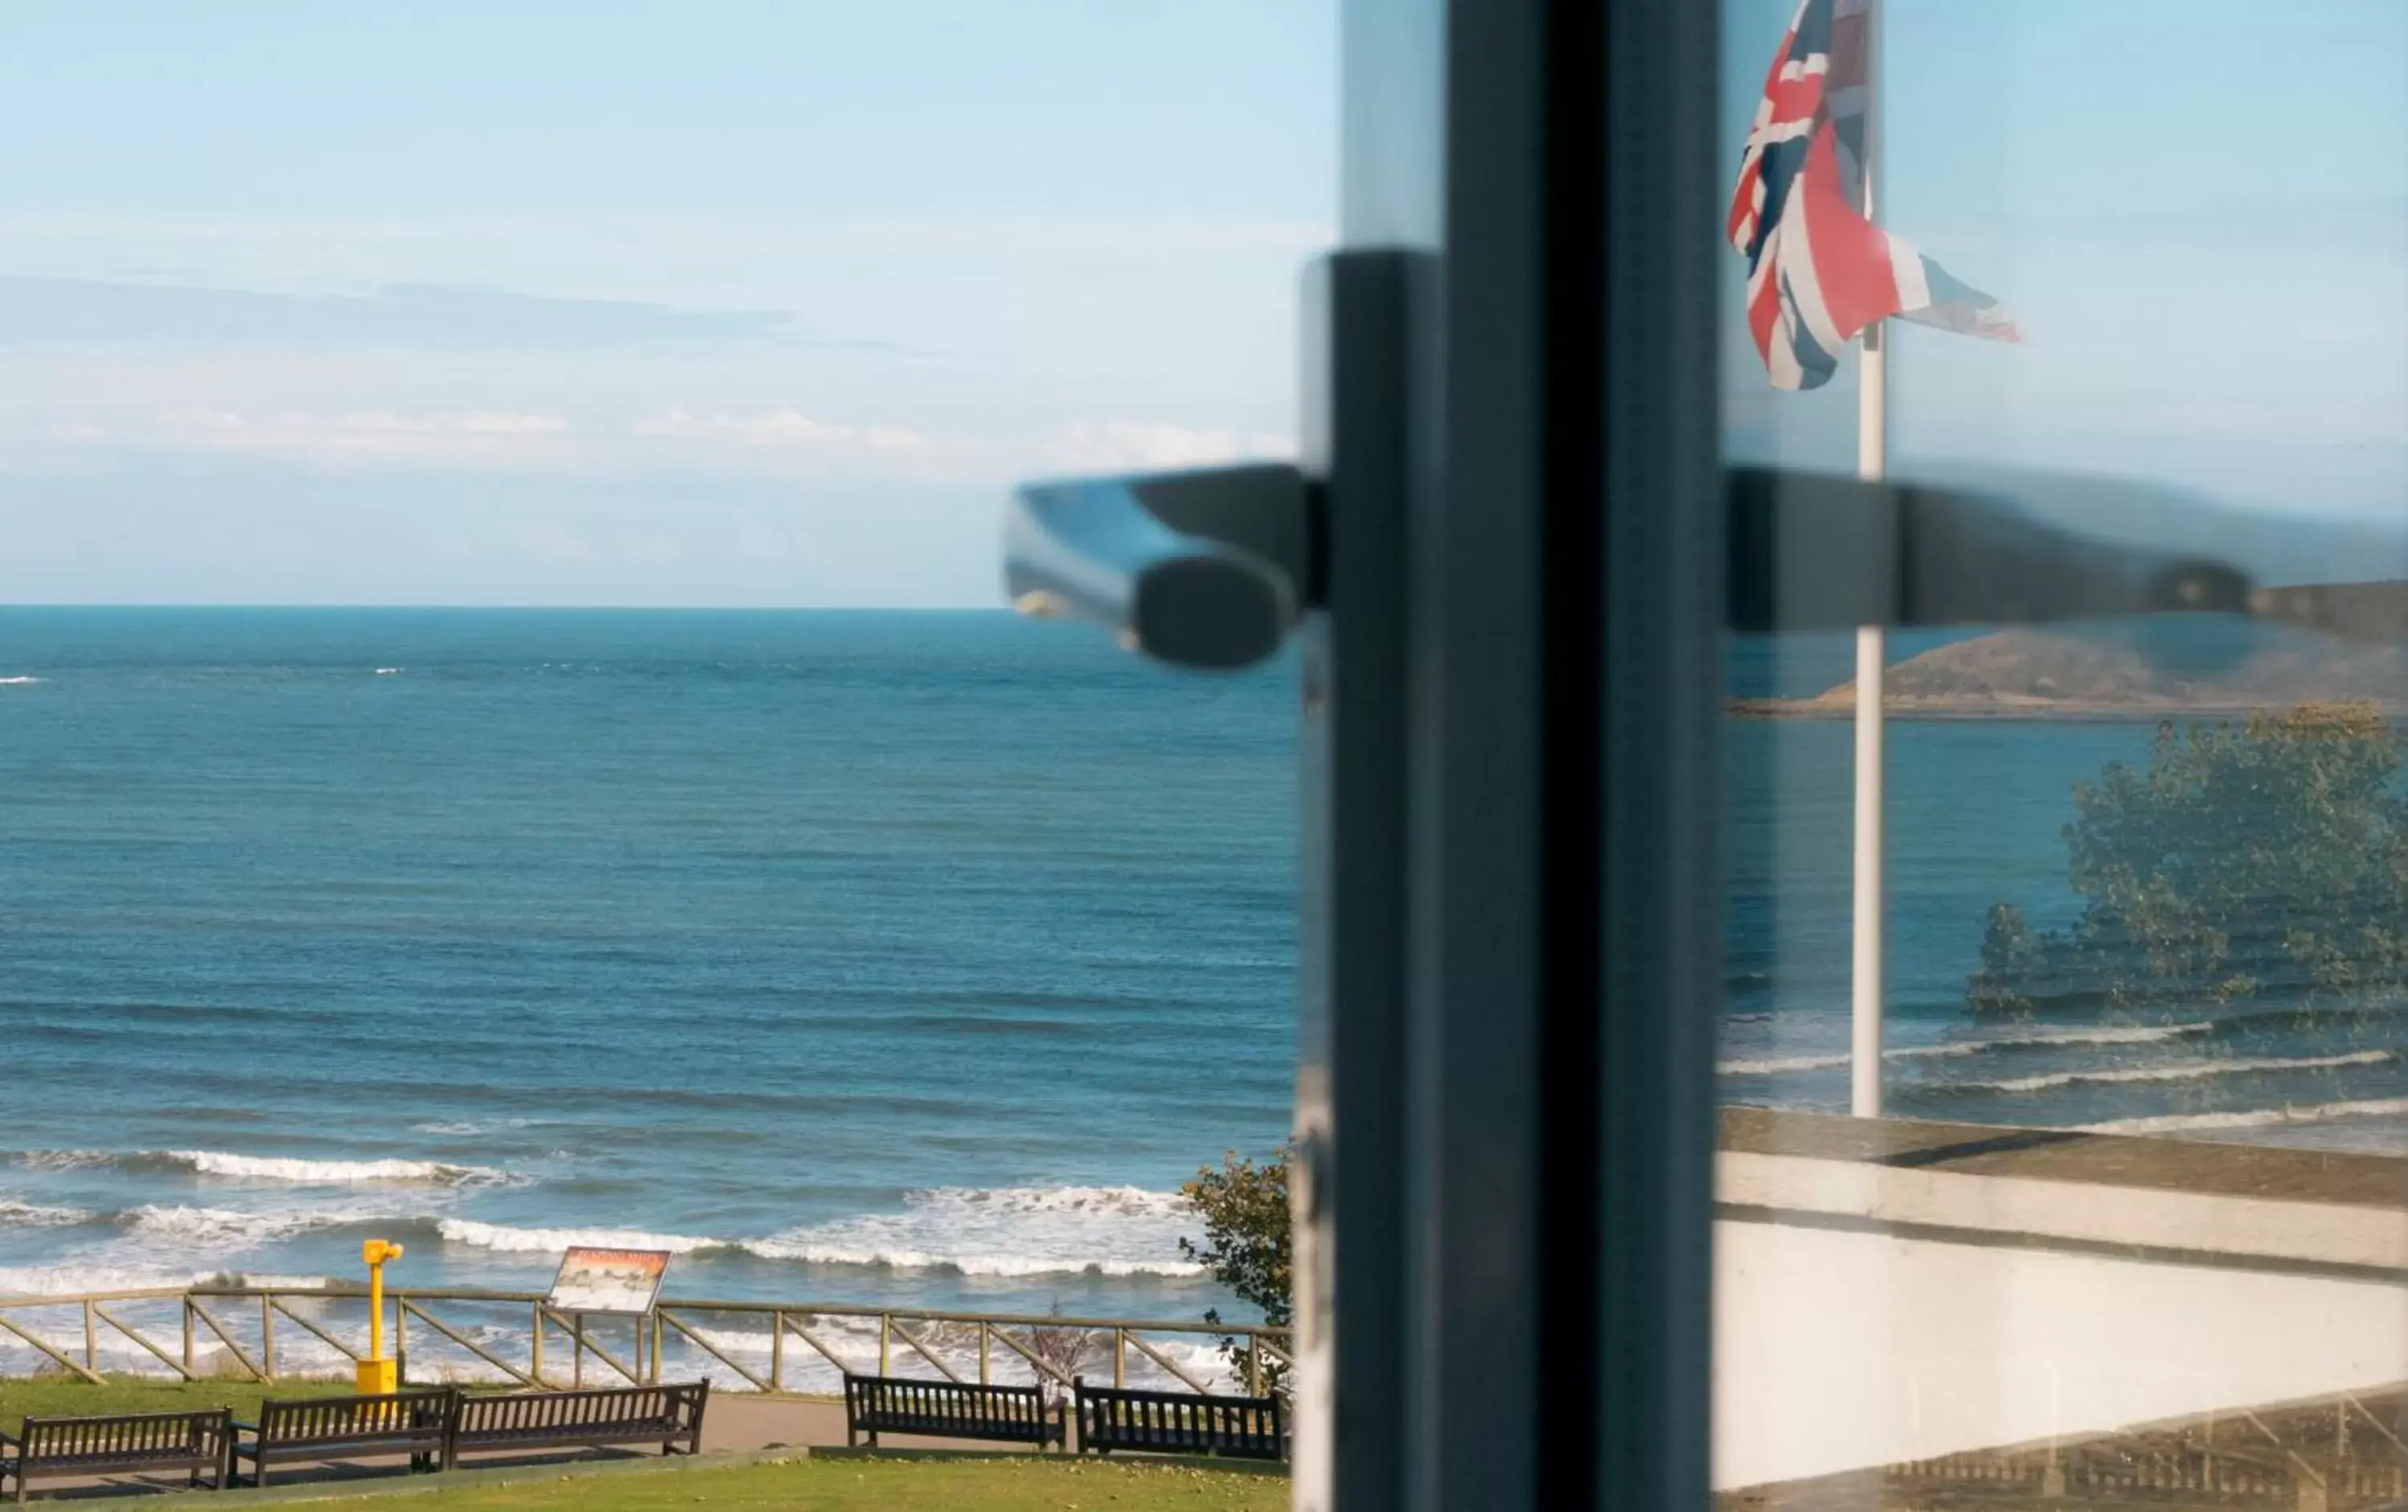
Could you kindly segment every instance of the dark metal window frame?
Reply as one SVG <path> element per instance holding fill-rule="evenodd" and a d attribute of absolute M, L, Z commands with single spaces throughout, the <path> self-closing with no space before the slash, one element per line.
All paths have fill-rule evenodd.
<path fill-rule="evenodd" d="M 1401 1426 L 1406 1505 L 1416 1507 L 1701 1507 L 1708 1498 L 1713 1038 L 1720 989 L 1718 748 L 1724 536 L 1716 373 L 1717 5 L 1694 0 L 1457 0 L 1446 19 L 1444 221 L 1434 361 L 1441 448 L 1408 513 L 1408 912 L 1404 1239 L 1408 1399 Z"/>

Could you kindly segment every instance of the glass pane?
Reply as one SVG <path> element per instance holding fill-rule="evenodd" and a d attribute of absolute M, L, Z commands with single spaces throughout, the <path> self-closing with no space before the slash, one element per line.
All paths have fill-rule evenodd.
<path fill-rule="evenodd" d="M 248 1368 L 344 1378 L 367 1338 L 363 1240 L 402 1241 L 394 1286 L 464 1289 L 395 1334 L 416 1379 L 616 1381 L 620 1369 L 825 1394 L 845 1369 L 1064 1391 L 1071 1376 L 1174 1391 L 1263 1388 L 1279 1375 L 1282 1298 L 1182 1249 L 1208 1230 L 1180 1189 L 1225 1155 L 1276 1161 L 1295 1075 L 1295 663 L 1210 679 L 1140 662 L 1086 629 L 1024 621 L 1002 605 L 996 532 L 1009 488 L 1026 478 L 1283 456 L 1295 447 L 1299 267 L 1334 235 L 1336 66 L 1333 6 L 996 7 L 975 0 L 501 7 L 437 2 L 399 10 L 279 5 L 271 25 L 176 5 L 11 8 L 0 62 L 0 1416 L 37 1410 L 9 1377 L 81 1368 L 219 1378 Z M 529 1311 L 574 1246 L 667 1253 L 666 1296 L 710 1300 L 644 1336 L 628 1317 L 595 1318 L 590 1351 Z M 830 1442 L 824 1407 L 796 1422 L 718 1406 L 737 1441 Z M 274 1287 L 208 1303 L 222 1331 L 139 1289 Z M 131 1332 L 33 1300 L 95 1293 Z M 1147 1324 L 1125 1338 L 1053 1316 Z"/>
<path fill-rule="evenodd" d="M 2374 147 L 2408 134 L 2408 11 L 2381 0 L 2316 0 L 2282 15 L 2228 3 L 1724 0 L 1723 113 L 1738 183 L 1727 261 L 1726 452 L 1733 460 L 1944 489 L 2027 532 L 2069 532 L 2059 586 L 2111 550 L 2181 557 L 2245 574 L 2256 613 L 2152 612 L 2099 598 L 2071 620 L 2023 624 L 1930 611 L 1881 640 L 1884 909 L 1859 911 L 1858 633 L 1824 623 L 1735 638 L 1728 650 L 1727 1014 L 1720 1033 L 1715 1484 L 1728 1506 L 2387 1506 L 2408 1476 L 2408 713 L 2400 596 L 2367 589 L 2342 635 L 2323 596 L 2265 591 L 2408 578 L 2408 164 Z M 1851 1084 L 1871 1015 L 1881 1034 L 1877 1105 Z M 1845 573 L 1826 543 L 1802 543 L 1787 571 Z M 1878 977 L 1851 955 L 1879 927 Z M 1876 364 L 1857 332 L 1881 316 Z"/>

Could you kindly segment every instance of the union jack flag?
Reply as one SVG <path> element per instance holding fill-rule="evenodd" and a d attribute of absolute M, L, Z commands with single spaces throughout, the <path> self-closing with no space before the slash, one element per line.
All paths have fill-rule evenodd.
<path fill-rule="evenodd" d="M 1997 300 L 1956 280 L 1911 244 L 1877 228 L 1860 213 L 1868 97 L 1869 0 L 1803 0 L 1770 71 L 1746 146 L 1727 220 L 1727 239 L 1749 262 L 1748 319 L 1757 347 L 1777 389 L 1813 389 L 1829 380 L 1844 344 L 1870 324 L 1890 316 L 1990 339 L 2019 341 L 2017 326 Z"/>

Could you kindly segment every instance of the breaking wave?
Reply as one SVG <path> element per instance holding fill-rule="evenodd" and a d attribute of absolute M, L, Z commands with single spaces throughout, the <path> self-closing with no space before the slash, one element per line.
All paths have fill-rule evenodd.
<path fill-rule="evenodd" d="M 447 1241 L 505 1253 L 554 1254 L 571 1246 L 652 1248 L 681 1255 L 738 1254 L 773 1262 L 1013 1277 L 1085 1274 L 1179 1277 L 1201 1275 L 1201 1266 L 1180 1259 L 1178 1240 L 1196 1232 L 1189 1207 L 1179 1194 L 1131 1188 L 1049 1188 L 1041 1189 L 944 1189 L 909 1193 L 902 1212 L 865 1215 L 784 1230 L 770 1236 L 736 1238 L 609 1229 L 518 1227 L 458 1218 L 437 1220 L 436 1230 Z"/>
<path fill-rule="evenodd" d="M 300 1184 L 414 1183 L 458 1187 L 504 1184 L 515 1179 L 509 1173 L 490 1168 L 423 1160 L 396 1159 L 352 1161 L 266 1157 L 209 1150 L 152 1150 L 127 1152 L 79 1150 L 22 1150 L 9 1158 L 22 1166 L 48 1169 L 118 1167 L 132 1170 L 180 1169 L 206 1176 Z"/>
<path fill-rule="evenodd" d="M 2395 1060 L 2394 1051 L 2367 1050 L 2321 1056 L 2186 1062 L 2167 1065 L 2072 1070 L 2018 1077 L 1957 1082 L 1928 1090 L 1956 1092 L 2028 1092 L 2076 1085 L 2183 1081 L 2230 1076 L 2282 1073 L 2378 1063 Z"/>
<path fill-rule="evenodd" d="M 2360 1118 L 2408 1116 L 2408 1096 L 2257 1109 L 2162 1115 L 2114 1120 L 2082 1126 L 2086 1132 L 2140 1134 L 2265 1128 L 2291 1124 L 2309 1124 Z"/>
<path fill-rule="evenodd" d="M 1931 1046 L 1894 1048 L 1883 1051 L 1885 1062 L 1962 1058 L 1992 1051 L 2042 1049 L 2069 1047 L 2150 1044 L 2207 1034 L 2214 1027 L 2204 1022 L 2168 1025 L 2112 1026 L 2063 1031 L 2036 1031 Z M 1854 1057 L 1847 1051 L 1783 1057 L 1732 1060 L 1718 1063 L 1717 1073 L 1727 1076 L 1767 1076 L 1846 1067 Z"/>
<path fill-rule="evenodd" d="M 0 1196 L 0 1226 L 31 1227 L 70 1226 L 93 1221 L 95 1215 L 86 1210 L 33 1204 L 10 1197 Z"/>

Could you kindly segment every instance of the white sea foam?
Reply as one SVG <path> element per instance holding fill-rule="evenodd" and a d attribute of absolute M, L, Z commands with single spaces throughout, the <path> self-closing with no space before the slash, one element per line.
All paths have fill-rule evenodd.
<path fill-rule="evenodd" d="M 502 1130 L 526 1127 L 533 1121 L 523 1117 L 478 1120 L 437 1120 L 419 1123 L 411 1127 L 417 1132 L 457 1137 L 482 1135 Z"/>
<path fill-rule="evenodd" d="M 75 1225 L 91 1221 L 95 1215 L 86 1210 L 33 1204 L 0 1194 L 0 1227 L 49 1227 Z"/>
<path fill-rule="evenodd" d="M 106 1166 L 119 1163 L 124 1157 L 103 1151 L 82 1150 L 29 1150 L 15 1152 L 7 1158 L 14 1163 L 31 1168 L 60 1170 Z"/>
<path fill-rule="evenodd" d="M 446 1241 L 508 1253 L 556 1253 L 572 1246 L 651 1248 L 680 1254 L 724 1251 L 781 1262 L 913 1270 L 950 1270 L 965 1275 L 1013 1277 L 1083 1274 L 1180 1277 L 1200 1274 L 1200 1266 L 1179 1259 L 1178 1239 L 1197 1230 L 1183 1198 L 1175 1193 L 1131 1188 L 1047 1188 L 1043 1189 L 948 1189 L 910 1193 L 902 1212 L 867 1215 L 790 1229 L 767 1237 L 728 1238 L 609 1229 L 518 1227 L 457 1218 L 440 1219 L 437 1230 Z"/>
<path fill-rule="evenodd" d="M 2041 1030 L 1937 1045 L 1892 1048 L 1883 1051 L 1885 1062 L 1959 1058 L 1995 1050 L 2157 1043 L 2204 1034 L 2213 1026 L 2201 1022 L 2172 1025 L 2108 1026 L 2072 1030 Z M 1729 1061 L 1718 1063 L 1717 1073 L 1727 1076 L 1767 1076 L 1846 1067 L 1853 1058 L 1847 1051 Z"/>
<path fill-rule="evenodd" d="M 2181 1081 L 2229 1076 L 2313 1070 L 2390 1062 L 2395 1058 L 2392 1051 L 2373 1049 L 2324 1056 L 2185 1062 L 2167 1065 L 2073 1070 L 2018 1077 L 1951 1083 L 1949 1091 L 2011 1092 L 2036 1091 L 2074 1085 Z"/>
<path fill-rule="evenodd" d="M 20 1165 L 38 1169 L 120 1167 L 140 1169 L 177 1168 L 207 1176 L 300 1184 L 410 1183 L 466 1187 L 508 1184 L 517 1180 L 510 1173 L 490 1168 L 423 1160 L 399 1159 L 348 1161 L 257 1156 L 213 1150 L 146 1150 L 124 1152 L 68 1149 L 19 1151 L 6 1158 Z"/>
<path fill-rule="evenodd" d="M 557 1253 L 573 1246 L 664 1250 L 676 1254 L 690 1254 L 710 1249 L 738 1250 L 748 1248 L 743 1241 L 628 1230 L 569 1228 L 526 1228 L 448 1217 L 437 1221 L 437 1230 L 445 1241 L 507 1253 Z"/>
<path fill-rule="evenodd" d="M 496 1184 L 509 1179 L 507 1173 L 486 1168 L 420 1160 L 325 1161 L 246 1155 L 205 1150 L 155 1151 L 157 1158 L 185 1165 L 203 1175 L 304 1184 L 423 1183 L 461 1186 Z"/>
<path fill-rule="evenodd" d="M 162 1288 L 179 1288 L 207 1282 L 216 1275 L 215 1271 L 165 1268 L 151 1262 L 112 1262 L 108 1257 L 90 1257 L 46 1265 L 0 1267 L 0 1297 L 50 1296 Z"/>
<path fill-rule="evenodd" d="M 12 676 L 0 678 L 0 686 L 21 686 L 45 683 L 49 679 L 32 676 Z"/>
<path fill-rule="evenodd" d="M 404 1222 L 388 1212 L 373 1207 L 300 1207 L 265 1210 L 163 1204 L 139 1205 L 120 1216 L 119 1223 L 143 1240 L 169 1241 L 187 1249 L 233 1252 L 312 1231 L 379 1221 Z"/>
<path fill-rule="evenodd" d="M 2082 1126 L 2087 1132 L 2143 1134 L 2262 1128 L 2296 1123 L 2306 1124 L 2361 1118 L 2408 1116 L 2408 1097 L 2335 1102 L 2317 1105 L 2218 1112 L 2160 1115 L 2123 1119 Z"/>
<path fill-rule="evenodd" d="M 1094 1272 L 1100 1275 L 1183 1277 L 1200 1274 L 1200 1266 L 1181 1260 L 1178 1240 L 1200 1232 L 1186 1200 L 1178 1193 L 1130 1188 L 940 1189 L 910 1193 L 903 1212 L 867 1215 L 788 1230 L 754 1248 L 767 1256 L 811 1262 L 914 1269 L 952 1269 L 966 1275 L 1021 1277 Z"/>
<path fill-rule="evenodd" d="M 380 677 L 398 676 L 406 669 L 399 666 L 377 667 L 374 674 Z"/>

